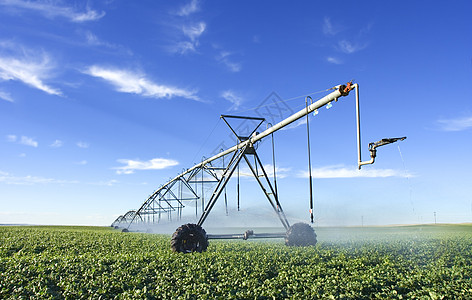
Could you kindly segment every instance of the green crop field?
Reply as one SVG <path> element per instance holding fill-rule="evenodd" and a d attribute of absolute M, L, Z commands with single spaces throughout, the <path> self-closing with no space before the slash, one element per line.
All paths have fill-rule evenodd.
<path fill-rule="evenodd" d="M 32 227 L 28 226 L 0 227 L 0 299 L 214 299 L 377 299 L 472 299 L 472 225 L 419 225 L 415 226 L 367 228 L 317 228 L 318 245 L 302 248 L 285 246 L 282 240 L 273 240 L 269 242 L 251 241 L 211 241 L 207 252 L 186 254 L 170 252 L 170 236 L 135 233 L 122 233 L 111 228 L 89 227 Z"/>

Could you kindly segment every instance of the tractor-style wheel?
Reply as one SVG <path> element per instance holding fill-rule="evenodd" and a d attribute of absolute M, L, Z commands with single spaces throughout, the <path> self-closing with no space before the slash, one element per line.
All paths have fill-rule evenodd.
<path fill-rule="evenodd" d="M 289 229 L 286 234 L 285 241 L 286 246 L 308 246 L 315 245 L 317 241 L 316 238 L 316 234 L 313 228 L 309 224 L 303 223 L 297 223 L 292 225 Z"/>
<path fill-rule="evenodd" d="M 193 252 L 201 252 L 206 251 L 209 243 L 207 235 L 204 229 L 200 225 L 194 224 L 186 224 L 179 227 L 174 233 L 171 240 L 171 247 L 174 252 L 188 253 Z"/>

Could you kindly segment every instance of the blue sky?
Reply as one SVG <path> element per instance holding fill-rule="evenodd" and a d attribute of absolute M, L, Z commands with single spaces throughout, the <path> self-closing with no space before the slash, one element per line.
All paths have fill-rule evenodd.
<path fill-rule="evenodd" d="M 315 217 L 319 226 L 338 225 L 387 224 L 432 223 L 436 212 L 437 222 L 470 222 L 472 218 L 471 176 L 472 92 L 469 87 L 472 77 L 472 22 L 469 15 L 472 5 L 469 1 L 454 1 L 431 4 L 423 1 L 395 2 L 366 1 L 359 4 L 315 1 L 42 1 L 0 0 L 0 223 L 109 225 L 118 216 L 139 206 L 157 187 L 222 146 L 233 146 L 229 131 L 219 118 L 221 114 L 263 116 L 274 123 L 303 107 L 307 94 L 316 99 L 325 95 L 327 89 L 354 79 L 360 86 L 363 158 L 368 159 L 367 143 L 386 137 L 409 136 L 404 142 L 379 148 L 376 164 L 357 170 L 354 94 L 343 98 L 328 110 L 324 108 L 310 120 L 315 198 Z M 275 140 L 281 202 L 292 220 L 308 220 L 306 124 L 275 133 Z M 242 208 L 268 208 L 251 180 L 245 178 Z M 263 104 L 283 98 L 284 112 L 279 117 Z M 260 153 L 265 164 L 272 163 L 270 142 L 260 144 Z M 229 196 L 231 209 L 234 205 L 234 193 Z"/>

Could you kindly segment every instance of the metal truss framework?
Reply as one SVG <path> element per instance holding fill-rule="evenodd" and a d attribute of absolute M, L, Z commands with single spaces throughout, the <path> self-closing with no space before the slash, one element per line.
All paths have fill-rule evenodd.
<path fill-rule="evenodd" d="M 254 145 L 260 140 L 272 134 L 276 131 L 294 122 L 321 107 L 326 105 L 343 96 L 347 96 L 357 85 L 350 82 L 346 85 L 340 85 L 334 88 L 334 91 L 303 109 L 260 133 L 255 132 L 265 119 L 259 118 L 232 116 L 221 116 L 239 140 L 238 144 L 217 154 L 186 170 L 160 187 L 152 194 L 147 199 L 135 213 L 133 218 L 120 218 L 114 222 L 115 227 L 129 229 L 131 225 L 136 223 L 138 219 L 145 223 L 156 224 L 164 218 L 171 220 L 176 217 L 181 218 L 183 209 L 188 201 L 194 201 L 196 214 L 198 216 L 198 201 L 202 205 L 201 214 L 197 224 L 201 226 L 214 206 L 242 159 L 246 162 L 271 205 L 286 229 L 290 226 L 280 204 L 277 193 L 270 181 L 255 150 Z M 246 118 L 260 122 L 248 136 L 242 136 L 235 131 L 228 122 L 228 118 Z M 210 182 L 216 185 L 211 194 L 209 201 L 205 203 L 204 193 L 206 187 Z M 215 168 L 216 162 L 229 154 L 233 154 L 227 164 Z M 255 169 L 248 158 L 251 154 L 255 159 Z M 264 179 L 260 179 L 258 171 L 261 168 Z M 201 184 L 200 193 L 196 190 Z"/>
<path fill-rule="evenodd" d="M 117 218 L 113 223 L 113 227 L 129 229 L 134 224 L 157 224 L 163 221 L 181 220 L 182 212 L 186 205 L 192 202 L 195 207 L 195 217 L 200 216 L 197 224 L 201 226 L 206 219 L 222 193 L 225 192 L 226 186 L 243 160 L 244 160 L 276 213 L 285 229 L 291 227 L 280 204 L 276 189 L 272 183 L 252 143 L 247 144 L 233 152 L 230 159 L 225 161 L 225 158 L 231 155 L 221 156 L 219 159 L 202 163 L 197 167 L 186 171 L 157 189 L 154 193 L 150 195 L 137 211 L 130 211 L 126 214 Z M 238 135 L 226 119 L 231 118 L 248 119 L 260 121 L 250 134 L 251 136 L 265 120 L 261 118 L 257 118 L 223 115 L 221 117 L 241 143 L 250 137 Z M 209 190 L 211 192 L 207 201 L 205 195 Z M 226 192 L 225 194 L 225 203 L 227 203 Z"/>
<path fill-rule="evenodd" d="M 114 227 L 124 227 L 123 224 L 127 225 L 126 229 L 127 228 L 133 223 L 138 224 L 142 222 L 143 222 L 143 220 L 139 212 L 134 210 L 129 211 L 123 215 L 121 215 L 113 222 L 111 226 Z"/>
<path fill-rule="evenodd" d="M 276 186 L 275 171 L 275 157 L 274 161 L 274 174 L 273 185 L 263 166 L 254 146 L 257 142 L 290 124 L 326 105 L 330 108 L 332 100 L 336 102 L 342 97 L 349 95 L 351 90 L 356 89 L 356 107 L 358 167 L 374 163 L 376 155 L 376 147 L 381 146 L 405 139 L 406 137 L 385 139 L 369 144 L 371 160 L 362 162 L 361 155 L 359 89 L 358 83 L 349 82 L 345 85 L 339 85 L 333 88 L 334 91 L 314 102 L 306 103 L 306 107 L 260 133 L 256 132 L 257 128 L 264 122 L 263 118 L 246 117 L 222 115 L 223 119 L 238 139 L 238 143 L 234 146 L 219 153 L 184 171 L 163 185 L 147 198 L 138 210 L 129 212 L 114 221 L 112 226 L 128 229 L 132 224 L 153 224 L 158 223 L 162 220 L 171 220 L 175 218 L 182 218 L 182 211 L 189 203 L 194 202 L 196 219 L 200 215 L 197 225 L 202 226 L 221 194 L 225 191 L 225 202 L 227 202 L 225 188 L 231 178 L 240 164 L 244 160 L 285 228 L 289 229 L 290 225 L 280 204 Z M 249 135 L 242 136 L 235 131 L 228 122 L 229 118 L 238 119 L 247 119 L 260 122 Z M 205 202 L 205 195 L 210 190 L 209 200 Z M 225 161 L 225 157 L 232 155 L 230 159 Z M 254 166 L 249 158 L 254 158 Z M 238 210 L 239 208 L 239 194 L 238 196 Z"/>

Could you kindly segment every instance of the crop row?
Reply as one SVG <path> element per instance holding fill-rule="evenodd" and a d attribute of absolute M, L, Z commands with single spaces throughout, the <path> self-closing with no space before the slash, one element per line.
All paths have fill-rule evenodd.
<path fill-rule="evenodd" d="M 418 235 L 379 241 L 374 239 L 336 242 L 320 242 L 315 246 L 301 248 L 285 246 L 281 243 L 270 243 L 247 241 L 212 241 L 207 252 L 187 254 L 174 253 L 169 250 L 169 236 L 132 233 L 126 234 L 106 228 L 48 227 L 0 227 L 0 298 L 83 299 L 179 299 L 231 298 L 236 299 L 331 299 L 370 299 L 375 298 L 390 299 L 419 298 L 423 299 L 466 298 L 472 296 L 472 233 L 466 230 L 456 234 L 452 231 L 440 236 Z"/>

